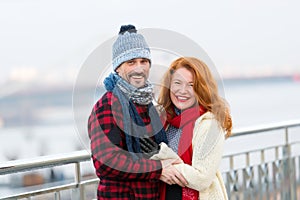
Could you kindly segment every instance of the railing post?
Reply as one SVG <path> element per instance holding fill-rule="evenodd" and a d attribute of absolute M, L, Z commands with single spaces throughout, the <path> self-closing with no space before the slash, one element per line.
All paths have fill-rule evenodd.
<path fill-rule="evenodd" d="M 72 199 L 77 200 L 82 200 L 86 199 L 84 197 L 83 189 L 81 183 L 81 177 L 80 166 L 80 162 L 76 162 L 78 163 L 75 163 L 75 182 L 77 185 L 77 187 L 76 188 L 72 190 Z"/>
<path fill-rule="evenodd" d="M 283 148 L 283 178 L 284 176 L 282 192 L 281 196 L 283 200 L 293 200 L 291 196 L 292 192 L 292 180 L 294 180 L 290 177 L 290 173 L 292 169 L 291 166 L 291 156 L 289 140 L 288 128 L 285 128 L 285 144 Z"/>
<path fill-rule="evenodd" d="M 291 165 L 290 172 L 290 186 L 291 186 L 290 190 L 291 194 L 291 199 L 293 199 L 297 200 L 297 189 L 296 172 L 296 163 L 295 158 L 291 158 L 290 156 L 290 167 Z"/>
<path fill-rule="evenodd" d="M 283 163 L 283 181 L 282 188 L 283 186 L 281 193 L 281 199 L 286 200 L 291 200 L 291 198 L 289 190 L 289 185 L 288 185 L 290 181 L 289 164 L 289 155 L 290 157 L 289 148 L 289 139 L 288 134 L 286 129 L 285 134 L 285 143 L 283 149 L 282 147 Z"/>
<path fill-rule="evenodd" d="M 55 200 L 61 200 L 60 192 L 58 191 L 59 192 L 55 192 Z"/>

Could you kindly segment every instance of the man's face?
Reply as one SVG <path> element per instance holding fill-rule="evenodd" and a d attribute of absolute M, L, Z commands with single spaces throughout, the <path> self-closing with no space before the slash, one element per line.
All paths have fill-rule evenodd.
<path fill-rule="evenodd" d="M 117 68 L 116 72 L 124 79 L 129 83 L 137 88 L 140 88 L 145 86 L 145 83 L 149 76 L 150 63 L 148 59 L 144 58 L 134 58 L 136 59 L 129 60 L 123 63 Z"/>

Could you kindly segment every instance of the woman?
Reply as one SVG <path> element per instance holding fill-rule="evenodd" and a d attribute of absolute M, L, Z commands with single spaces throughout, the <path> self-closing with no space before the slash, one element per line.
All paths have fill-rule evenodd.
<path fill-rule="evenodd" d="M 162 199 L 180 199 L 184 200 L 189 199 L 199 199 L 220 200 L 227 199 L 227 195 L 221 175 L 218 169 L 222 158 L 223 146 L 225 139 L 231 135 L 232 123 L 228 107 L 223 98 L 219 95 L 217 84 L 206 64 L 200 60 L 192 57 L 181 57 L 173 62 L 166 73 L 163 79 L 163 86 L 159 96 L 158 103 L 162 114 L 166 120 L 165 125 L 168 141 L 168 148 L 163 142 L 159 153 L 151 158 L 163 160 L 180 156 L 183 162 L 180 164 L 175 164 L 176 169 L 182 173 L 188 182 L 187 187 L 179 187 L 172 179 L 168 180 L 168 184 L 163 184 L 162 195 Z"/>

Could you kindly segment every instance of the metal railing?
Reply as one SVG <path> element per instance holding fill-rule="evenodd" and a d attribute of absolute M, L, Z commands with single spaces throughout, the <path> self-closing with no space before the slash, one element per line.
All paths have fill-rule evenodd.
<path fill-rule="evenodd" d="M 38 198 L 39 196 L 44 200 L 47 193 L 47 199 L 53 199 L 58 200 L 62 199 L 61 191 L 70 191 L 70 195 L 63 195 L 65 196 L 69 196 L 68 199 L 80 200 L 87 199 L 85 195 L 86 192 L 85 187 L 89 185 L 98 185 L 98 178 L 94 177 L 87 180 L 82 180 L 81 165 L 85 162 L 89 162 L 91 166 L 90 155 L 87 151 L 83 150 L 75 152 L 62 155 L 49 156 L 45 156 L 39 157 L 35 159 L 11 161 L 6 163 L 0 164 L 0 176 L 17 173 L 24 172 L 33 172 L 45 168 L 51 168 L 59 166 L 72 165 L 74 167 L 68 166 L 68 168 L 74 170 L 74 176 L 72 176 L 73 180 L 69 181 L 66 183 L 60 183 L 59 185 L 47 187 L 41 187 L 38 189 L 31 191 L 24 192 L 17 194 L 11 195 L 4 197 L 0 197 L 0 199 L 20 199 L 25 198 L 29 199 L 34 196 Z M 94 187 L 94 194 L 96 190 L 96 187 Z"/>
<path fill-rule="evenodd" d="M 250 143 L 253 148 L 251 148 L 223 156 L 223 164 L 227 164 L 227 166 L 223 168 L 223 174 L 229 199 L 267 199 L 293 200 L 300 199 L 300 133 L 300 120 L 295 120 L 293 121 L 285 122 L 245 129 L 235 130 L 234 134 L 231 138 L 231 140 L 235 140 L 243 146 L 247 146 L 247 141 L 251 141 Z"/>
<path fill-rule="evenodd" d="M 235 152 L 226 152 L 223 158 L 221 168 L 227 191 L 229 195 L 229 199 L 272 199 L 293 200 L 300 199 L 300 139 L 295 138 L 294 136 L 300 135 L 300 120 L 279 123 L 256 127 L 235 130 L 233 135 L 228 139 L 226 143 L 230 143 L 229 146 L 236 145 L 236 149 L 242 149 Z M 59 166 L 67 166 L 69 172 L 74 169 L 72 179 L 66 183 L 60 181 L 58 185 L 52 186 L 43 185 L 36 189 L 27 189 L 30 191 L 24 191 L 17 194 L 8 195 L 4 197 L 0 196 L 0 199 L 33 199 L 52 199 L 59 200 L 64 198 L 78 200 L 91 199 L 96 198 L 96 191 L 98 180 L 95 176 L 84 178 L 82 171 L 82 164 L 87 163 L 92 169 L 92 164 L 88 151 L 79 151 L 73 153 L 56 156 L 45 156 L 34 159 L 11 161 L 0 164 L 0 180 L 2 175 L 3 176 L 28 172 L 32 173 L 42 169 L 48 169 Z M 257 139 L 254 146 L 251 141 Z M 93 194 L 88 194 L 88 187 L 91 192 Z M 246 144 L 251 144 L 249 149 Z"/>

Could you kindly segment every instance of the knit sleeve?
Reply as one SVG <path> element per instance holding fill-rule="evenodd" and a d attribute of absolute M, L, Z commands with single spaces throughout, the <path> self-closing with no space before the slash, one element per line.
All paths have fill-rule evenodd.
<path fill-rule="evenodd" d="M 88 130 L 91 142 L 91 147 L 92 157 L 96 171 L 97 175 L 101 178 L 116 180 L 132 180 L 143 179 L 148 180 L 152 179 L 157 180 L 161 177 L 161 162 L 156 160 L 142 159 L 134 160 L 130 154 L 119 146 L 114 144 L 108 135 L 113 134 L 121 134 L 121 131 L 117 132 L 115 128 L 116 125 L 113 122 L 115 119 L 113 115 L 110 110 L 110 104 L 111 100 L 109 100 L 105 103 L 99 102 L 96 104 L 89 118 L 88 123 Z"/>
<path fill-rule="evenodd" d="M 216 174 L 220 165 L 222 157 L 224 141 L 225 141 L 225 136 L 223 131 L 216 120 L 211 117 L 205 117 L 196 121 L 194 129 L 194 133 L 192 143 L 193 147 L 193 151 L 192 166 L 187 164 L 179 164 L 175 165 L 176 169 L 180 171 L 187 180 L 188 182 L 188 187 L 200 191 L 200 192 L 206 190 L 211 184 L 216 177 Z"/>
<path fill-rule="evenodd" d="M 163 142 L 159 144 L 160 148 L 159 152 L 158 153 L 153 155 L 150 159 L 157 160 L 175 159 L 181 160 L 181 158 L 169 147 Z"/>

